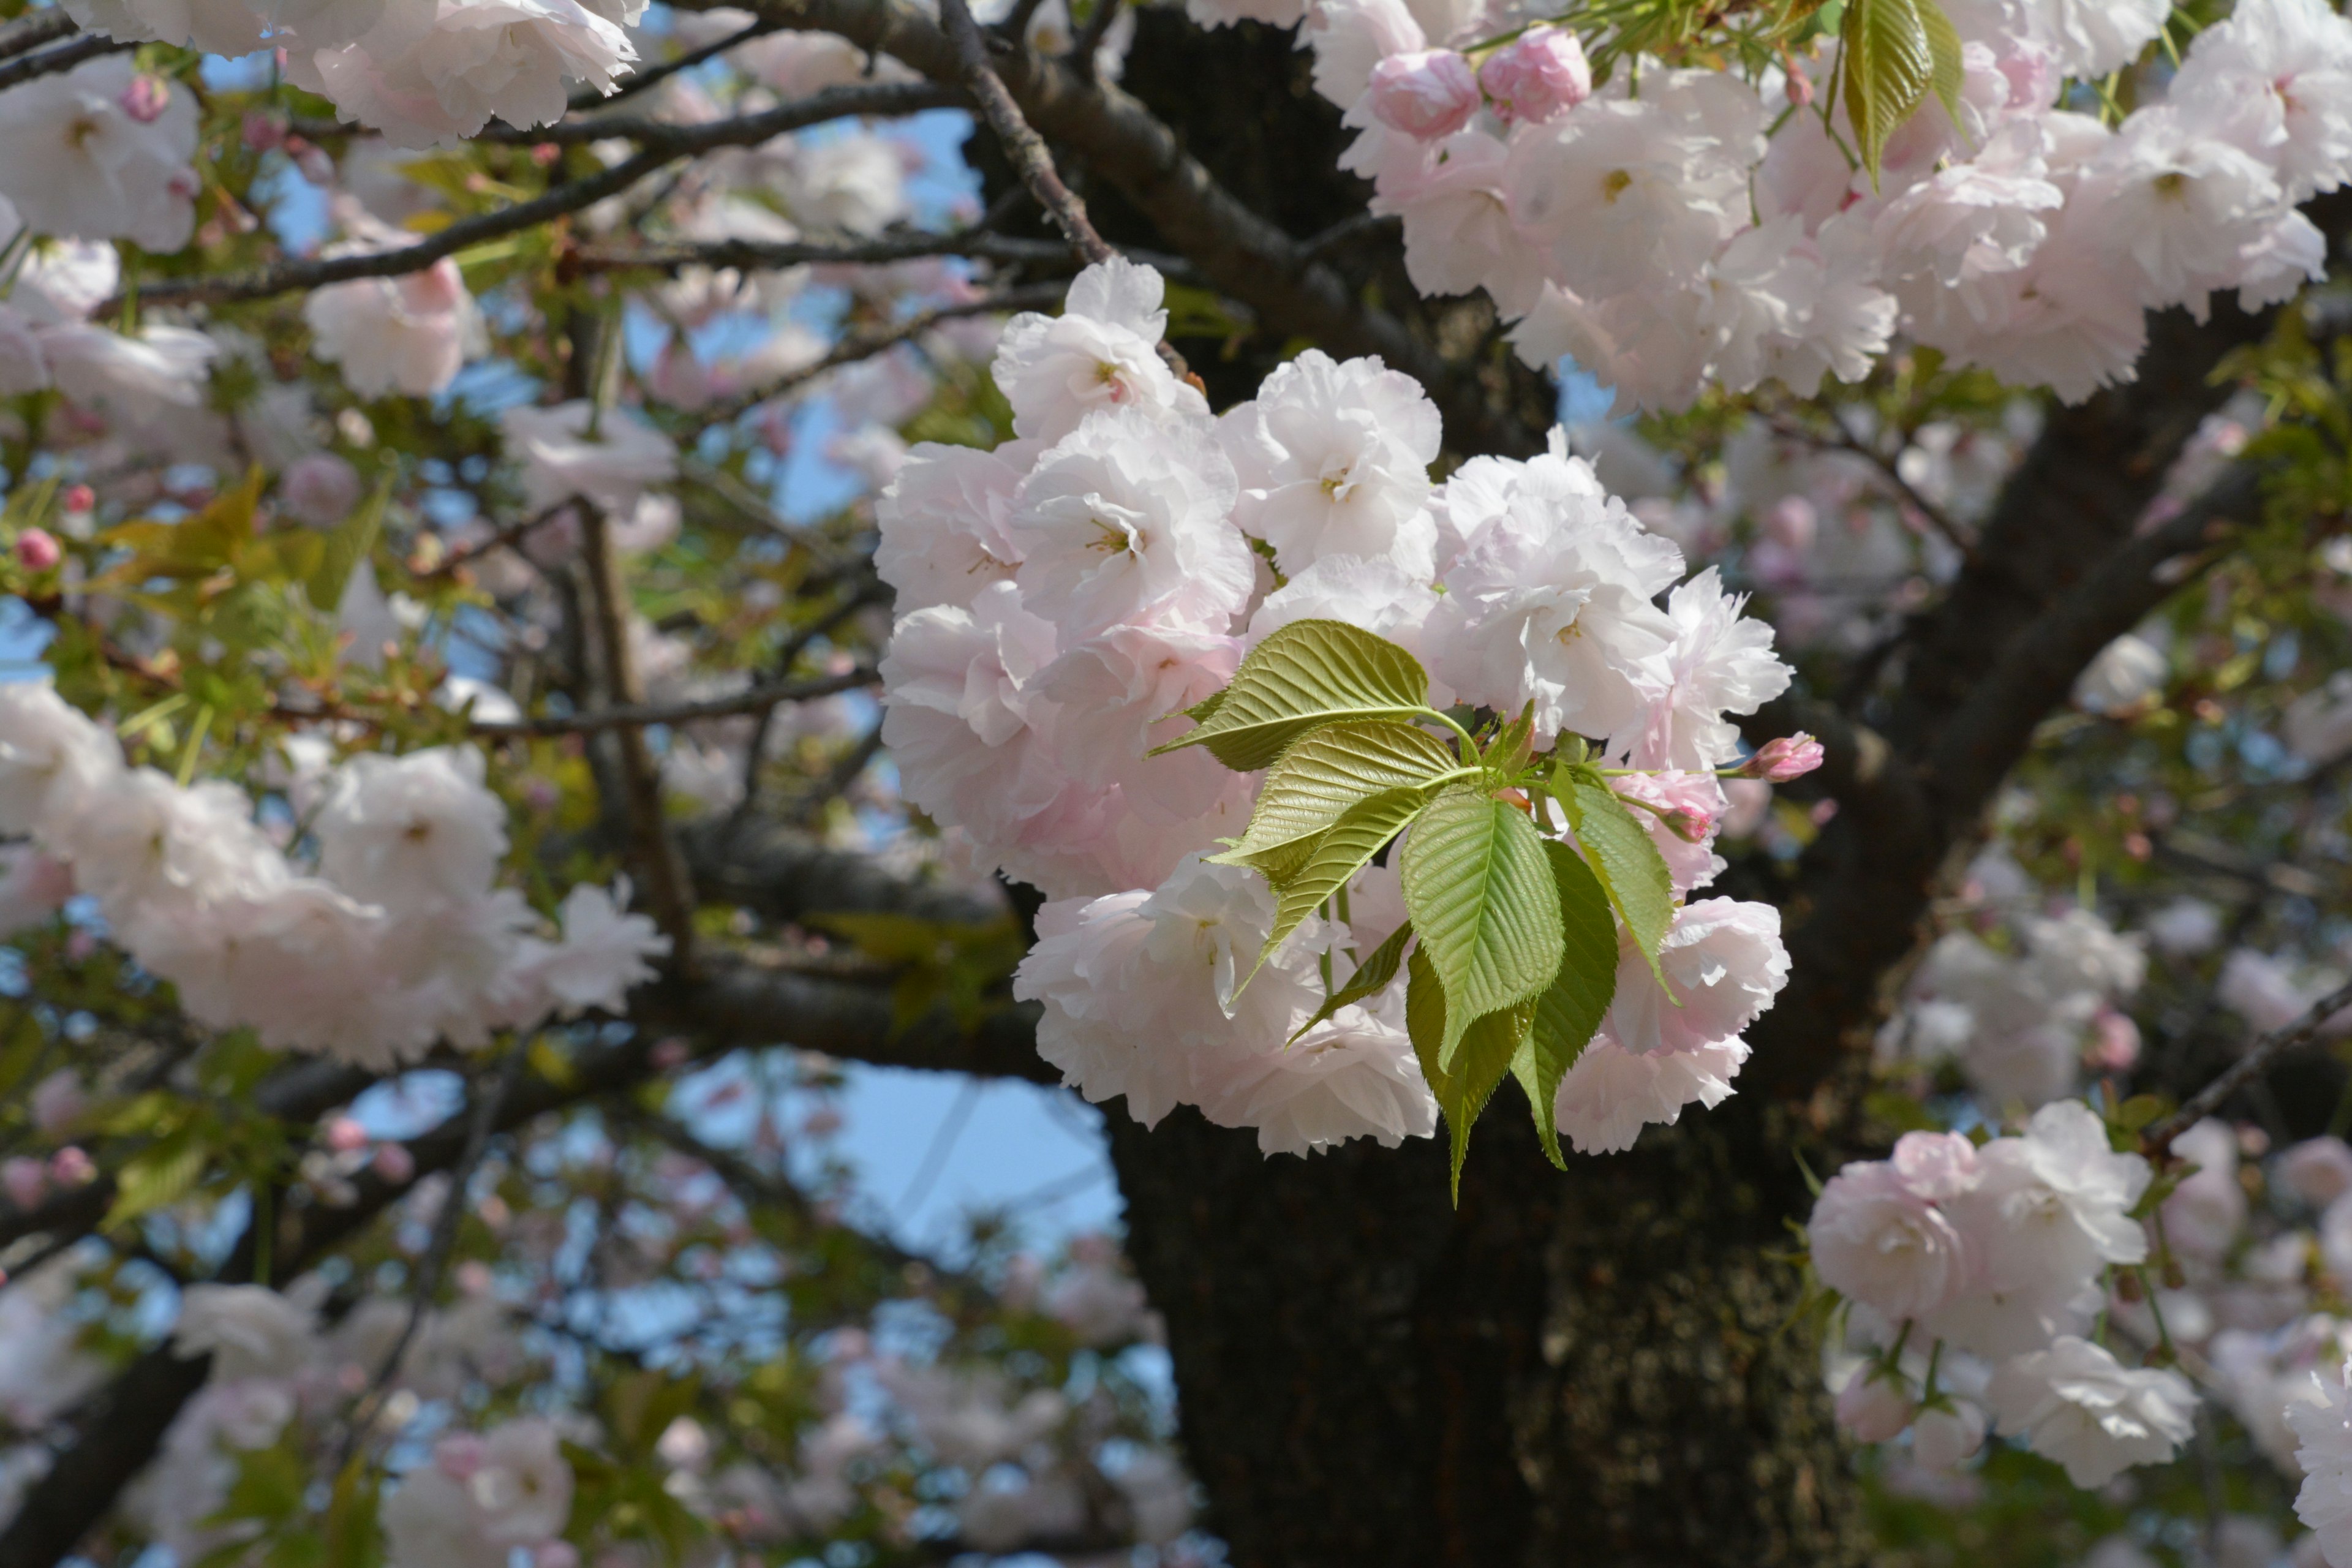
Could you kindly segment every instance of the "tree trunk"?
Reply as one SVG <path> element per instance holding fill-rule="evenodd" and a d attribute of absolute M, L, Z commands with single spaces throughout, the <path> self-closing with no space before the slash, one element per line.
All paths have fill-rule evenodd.
<path fill-rule="evenodd" d="M 1184 1110 L 1148 1133 L 1113 1110 L 1111 1148 L 1128 1205 L 1129 1250 L 1168 1327 L 1186 1450 L 1238 1568 L 1681 1567 L 1860 1563 L 1864 1548 L 1809 1336 L 1781 1332 L 1798 1300 L 1783 1216 L 1801 1200 L 1792 1152 L 1752 1101 L 1647 1131 L 1635 1152 L 1547 1165 L 1508 1088 L 1479 1125 L 1456 1213 L 1448 1209 L 1443 1139 L 1389 1152 L 1359 1143 L 1308 1160 L 1261 1158 L 1251 1134 L 1213 1128 Z"/>

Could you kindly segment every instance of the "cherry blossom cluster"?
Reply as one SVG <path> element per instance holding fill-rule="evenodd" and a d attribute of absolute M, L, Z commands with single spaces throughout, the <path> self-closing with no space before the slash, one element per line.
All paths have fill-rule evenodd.
<path fill-rule="evenodd" d="M 1922 1465 L 1948 1468 L 1975 1453 L 1990 1426 L 2063 1465 L 2076 1486 L 2101 1487 L 2128 1466 L 2168 1459 L 2191 1433 L 2196 1394 L 2178 1371 L 2127 1366 L 2088 1335 L 2106 1304 L 2105 1272 L 2147 1260 L 2150 1245 L 2134 1212 L 2152 1176 L 2146 1159 L 2112 1151 L 2104 1122 L 2079 1100 L 2041 1109 L 2020 1135 L 1995 1138 L 1979 1147 L 1959 1133 L 1906 1133 L 1887 1161 L 1849 1163 L 1822 1190 L 1809 1226 L 1813 1267 L 1822 1283 L 1843 1296 L 1843 1347 L 1829 1365 L 1840 1421 L 1862 1441 L 1886 1441 L 1911 1428 L 1913 1454 Z"/>
<path fill-rule="evenodd" d="M 2320 0 L 2249 0 L 2196 38 L 2163 95 L 2109 123 L 2085 88 L 2137 59 L 2172 16 L 2163 0 L 2093 6 L 2070 0 L 1946 0 L 1966 78 L 1948 110 L 1931 98 L 1865 168 L 1841 94 L 1836 45 L 1753 79 L 1624 61 L 1600 84 L 1569 24 L 1524 27 L 1481 0 L 1189 0 L 1196 19 L 1305 22 L 1318 87 L 1360 133 L 1342 163 L 1376 183 L 1375 210 L 1401 216 L 1412 280 L 1429 296 L 1485 290 L 1507 320 L 1522 357 L 1542 369 L 1567 354 L 1632 405 L 1680 408 L 1709 384 L 1741 392 L 1771 379 L 1809 396 L 1826 376 L 1858 381 L 1899 334 L 2022 386 L 2048 385 L 2071 401 L 2134 374 L 2149 310 L 2181 305 L 2202 316 L 2214 291 L 2234 290 L 2248 307 L 2277 301 L 2324 272 L 2325 240 L 2295 205 L 2341 184 L 2352 161 L 2352 26 Z"/>
<path fill-rule="evenodd" d="M 625 28 L 644 13 L 644 0 L 72 0 L 66 9 L 84 28 L 127 41 L 156 41 L 230 58 L 276 48 L 289 81 L 332 100 L 341 112 L 407 148 L 450 145 L 478 133 L 494 118 L 522 129 L 562 120 L 574 84 L 609 95 L 638 58 Z M 67 126 L 58 126 L 51 134 L 70 142 Z"/>
<path fill-rule="evenodd" d="M 174 984 L 185 1013 L 209 1028 L 251 1027 L 269 1048 L 317 1050 L 379 1069 L 420 1058 L 438 1041 L 478 1047 L 499 1027 L 524 1027 L 593 1007 L 614 1008 L 669 945 L 644 917 L 622 912 L 627 892 L 581 884 L 565 897 L 558 939 L 538 935 L 540 921 L 517 890 L 492 885 L 507 847 L 505 806 L 486 785 L 483 756 L 472 747 L 438 748 L 397 757 L 362 752 L 337 766 L 315 753 L 291 769 L 287 795 L 316 851 L 310 868 L 296 864 L 257 820 L 248 796 L 225 782 L 183 784 L 153 768 L 126 766 L 116 736 L 41 685 L 0 686 L 0 831 L 30 838 L 9 872 L 16 914 L 53 912 L 76 892 L 93 898 L 111 939 L 148 971 Z"/>
<path fill-rule="evenodd" d="M 2020 1133 L 1975 1143 L 1957 1133 L 1906 1134 L 1885 1161 L 1851 1163 L 1823 1189 L 1809 1230 L 1816 1273 L 1844 1297 L 1843 1338 L 1826 1361 L 1840 1420 L 1860 1441 L 1890 1443 L 1894 1484 L 1919 1495 L 1963 1502 L 1975 1489 L 1967 1462 L 1990 1438 L 2014 1439 L 2062 1465 L 2077 1486 L 2103 1487 L 2131 1467 L 2165 1462 L 2184 1446 L 2200 1397 L 2219 1405 L 2298 1494 L 2295 1512 L 2312 1531 L 2285 1552 L 2272 1527 L 2248 1516 L 2225 1521 L 2248 1550 L 2226 1560 L 2343 1568 L 2352 1556 L 2352 1326 L 2340 1309 L 2352 1277 L 2352 1147 L 2327 1134 L 2273 1152 L 2261 1130 L 2204 1120 L 2172 1140 L 2173 1173 L 2158 1201 L 2140 1156 L 2115 1153 L 2101 1121 L 2079 1101 L 2046 1105 Z M 2092 1560 L 2136 1566 L 2152 1560 L 2119 1545 Z M 2134 1365 L 2150 1354 L 2178 1366 Z"/>
<path fill-rule="evenodd" d="M 1087 269 L 1060 317 L 1019 316 L 1006 328 L 994 368 L 1017 434 L 996 450 L 919 446 L 878 506 L 877 569 L 899 596 L 885 678 L 885 731 L 908 799 L 964 841 L 974 859 L 1048 893 L 1015 993 L 1045 1003 L 1040 1051 L 1093 1100 L 1121 1097 L 1147 1125 L 1184 1102 L 1223 1123 L 1255 1128 L 1265 1151 L 1302 1152 L 1364 1134 L 1390 1142 L 1433 1131 L 1437 1109 L 1408 1040 L 1400 986 L 1312 1023 L 1334 984 L 1404 920 L 1396 867 L 1368 865 L 1327 914 L 1309 917 L 1252 976 L 1275 918 L 1274 897 L 1256 871 L 1207 858 L 1248 823 L 1255 784 L 1198 750 L 1146 756 L 1187 730 L 1180 711 L 1216 693 L 1259 640 L 1300 620 L 1339 621 L 1374 632 L 1419 658 L 1443 701 L 1531 717 L 1538 736 L 1583 735 L 1625 768 L 1612 784 L 1648 829 L 1685 900 L 1723 868 L 1712 847 L 1727 804 L 1719 776 L 1742 752 L 1727 713 L 1749 713 L 1785 689 L 1790 674 L 1711 570 L 1689 578 L 1675 545 L 1644 531 L 1562 442 L 1528 462 L 1477 457 L 1435 486 L 1440 417 L 1415 384 L 1371 359 L 1338 363 L 1311 350 L 1268 377 L 1256 398 L 1218 416 L 1160 359 L 1161 280 L 1150 268 L 1117 260 Z M 1786 981 L 1777 912 L 1768 906 L 1703 898 L 1681 904 L 1655 972 L 1628 942 L 1609 1019 L 1561 1084 L 1557 1123 L 1587 1152 L 1629 1147 L 1642 1126 L 1725 1098 L 1748 1050 L 1739 1037 Z M 1779 742 L 1744 765 L 1765 777 L 1790 778 L 1819 763 L 1817 745 Z"/>

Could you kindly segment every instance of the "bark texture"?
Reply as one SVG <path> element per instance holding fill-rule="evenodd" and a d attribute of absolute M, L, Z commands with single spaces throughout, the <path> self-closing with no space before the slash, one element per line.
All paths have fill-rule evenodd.
<path fill-rule="evenodd" d="M 1546 1165 L 1508 1088 L 1473 1146 L 1459 1212 L 1448 1208 L 1443 1145 L 1421 1142 L 1394 1152 L 1356 1144 L 1312 1161 L 1264 1161 L 1251 1134 L 1213 1128 L 1185 1110 L 1147 1132 L 1113 1112 L 1112 1151 L 1128 1205 L 1129 1251 L 1168 1326 L 1186 1447 L 1239 1568 L 1337 1568 L 1536 1565 L 1844 1564 L 1865 1555 L 1810 1343 L 1782 1331 L 1794 1300 L 1782 1215 L 1792 1194 L 1758 1183 L 1795 1167 L 1761 1115 L 1727 1109 L 1616 1156 L 1578 1160 L 1567 1177 Z"/>

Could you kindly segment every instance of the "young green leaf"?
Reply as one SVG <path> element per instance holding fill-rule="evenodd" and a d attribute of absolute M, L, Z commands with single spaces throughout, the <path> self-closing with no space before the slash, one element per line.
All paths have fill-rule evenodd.
<path fill-rule="evenodd" d="M 1423 813 L 1403 847 L 1402 879 L 1407 908 L 1456 1022 L 1441 1046 L 1440 1061 L 1451 1068 L 1462 1029 L 1483 1016 L 1531 999 L 1551 983 L 1559 966 L 1564 942 L 1558 896 L 1543 854 L 1541 837 L 1525 813 L 1474 786 L 1443 790 Z"/>
<path fill-rule="evenodd" d="M 1588 863 L 1654 972 L 1659 948 L 1673 922 L 1674 897 L 1670 874 L 1654 839 L 1601 778 L 1583 768 L 1555 773 L 1552 784 Z"/>
<path fill-rule="evenodd" d="M 1460 1030 L 1450 1068 L 1441 1060 L 1449 1031 L 1446 995 L 1435 970 L 1424 956 L 1426 946 L 1417 946 L 1410 958 L 1407 1001 L 1408 1029 L 1421 1067 L 1447 1123 L 1451 1146 L 1452 1196 L 1458 1206 L 1459 1181 L 1473 1126 L 1496 1087 L 1508 1073 L 1527 1035 L 1535 1005 L 1532 1000 L 1479 1016 Z"/>
<path fill-rule="evenodd" d="M 1350 805 L 1316 842 L 1315 852 L 1296 876 L 1277 885 L 1276 916 L 1257 963 L 1261 967 L 1276 948 L 1310 914 L 1369 861 L 1378 850 L 1418 816 L 1429 800 L 1423 788 L 1405 786 L 1383 790 Z"/>
<path fill-rule="evenodd" d="M 1405 720 L 1426 710 L 1427 675 L 1407 650 L 1360 628 L 1338 621 L 1307 619 L 1278 628 L 1245 657 L 1216 704 L 1194 730 L 1149 753 L 1153 755 L 1203 743 L 1228 767 L 1244 773 L 1268 767 L 1298 736 L 1326 724 L 1371 719 Z"/>
<path fill-rule="evenodd" d="M 1916 110 L 1930 89 L 1935 74 L 1934 51 L 1918 0 L 1848 0 L 1841 31 L 1845 108 L 1864 163 L 1875 191 L 1884 147 L 1890 137 Z"/>
<path fill-rule="evenodd" d="M 1365 957 L 1347 982 L 1331 994 L 1307 1022 L 1297 1030 L 1286 1044 L 1294 1043 L 1308 1030 L 1335 1016 L 1340 1009 L 1364 1000 L 1386 989 L 1394 979 L 1413 929 L 1409 921 L 1402 924 Z"/>
<path fill-rule="evenodd" d="M 1548 839 L 1542 846 L 1556 883 L 1563 921 L 1566 951 L 1552 984 L 1537 998 L 1532 1026 L 1510 1067 L 1527 1094 L 1546 1153 L 1556 1166 L 1567 1168 L 1558 1144 L 1555 1113 L 1559 1085 L 1598 1028 L 1613 997 L 1619 945 L 1608 896 L 1592 871 L 1567 845 Z"/>
<path fill-rule="evenodd" d="M 1488 769 L 1504 777 L 1516 775 L 1528 765 L 1534 753 L 1533 704 L 1530 700 L 1519 718 L 1504 726 L 1486 749 L 1483 761 Z"/>
<path fill-rule="evenodd" d="M 1428 732 L 1391 720 L 1328 725 L 1300 737 L 1279 758 L 1265 777 L 1243 838 L 1230 851 L 1210 858 L 1216 862 L 1254 867 L 1277 883 L 1294 877 L 1313 854 L 1316 842 L 1354 804 L 1388 788 L 1424 784 L 1457 767 L 1450 750 Z"/>
<path fill-rule="evenodd" d="M 1912 0 L 1920 17 L 1930 51 L 1931 63 L 1930 88 L 1956 126 L 1961 125 L 1961 96 L 1965 87 L 1965 68 L 1962 57 L 1963 41 L 1938 0 Z"/>
<path fill-rule="evenodd" d="M 329 616 L 335 614 L 352 573 L 366 559 L 375 543 L 391 490 L 392 478 L 389 473 L 377 485 L 368 498 L 326 536 L 321 560 L 305 585 L 312 605 Z"/>

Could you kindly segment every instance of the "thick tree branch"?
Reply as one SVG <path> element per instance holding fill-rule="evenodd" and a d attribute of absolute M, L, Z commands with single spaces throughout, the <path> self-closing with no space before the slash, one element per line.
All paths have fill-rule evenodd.
<path fill-rule="evenodd" d="M 0 64 L 0 90 L 47 76 L 72 69 L 83 62 L 115 53 L 127 52 L 138 47 L 135 42 L 121 41 L 95 34 L 75 36 L 71 41 L 37 53 L 18 53 Z"/>

